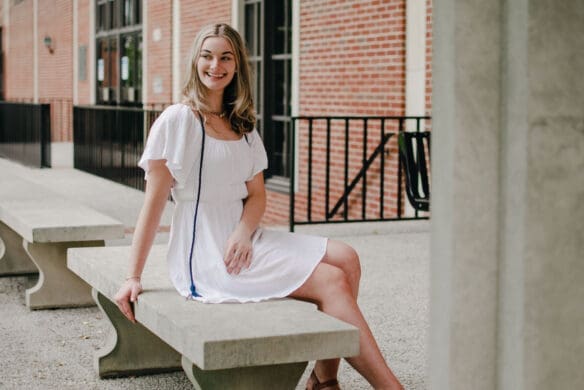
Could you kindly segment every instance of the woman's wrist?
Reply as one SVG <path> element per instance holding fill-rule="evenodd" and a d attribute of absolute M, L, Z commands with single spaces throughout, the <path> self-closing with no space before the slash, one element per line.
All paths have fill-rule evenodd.
<path fill-rule="evenodd" d="M 128 276 L 130 277 L 126 277 L 125 281 L 132 280 L 137 280 L 139 283 L 141 280 L 141 276 Z"/>

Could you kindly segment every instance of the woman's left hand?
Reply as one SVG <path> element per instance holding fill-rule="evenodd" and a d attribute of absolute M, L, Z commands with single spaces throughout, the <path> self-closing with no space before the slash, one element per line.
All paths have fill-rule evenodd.
<path fill-rule="evenodd" d="M 225 253 L 224 260 L 226 267 L 228 273 L 238 275 L 242 270 L 247 269 L 251 265 L 252 251 L 252 244 L 250 234 L 247 234 L 240 229 L 236 229 L 231 235 L 227 241 L 226 251 Z"/>

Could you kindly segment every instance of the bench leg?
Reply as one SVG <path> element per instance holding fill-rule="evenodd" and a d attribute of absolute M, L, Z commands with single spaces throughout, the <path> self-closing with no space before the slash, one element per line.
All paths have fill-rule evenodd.
<path fill-rule="evenodd" d="M 76 247 L 99 247 L 104 246 L 104 241 L 69 242 L 55 243 L 30 243 L 24 240 L 23 245 L 26 251 L 39 270 L 39 278 L 37 284 L 26 291 L 26 304 L 29 309 L 39 309 L 69 307 L 93 306 L 94 302 L 91 296 L 91 287 L 75 274 L 67 268 L 66 261 L 67 248 Z"/>
<path fill-rule="evenodd" d="M 13 275 L 35 274 L 39 271 L 22 246 L 22 237 L 15 232 L 3 223 L 0 221 L 0 276 Z"/>
<path fill-rule="evenodd" d="M 195 365 L 187 358 L 183 355 L 182 360 L 183 369 L 197 390 L 218 390 L 227 389 L 250 390 L 260 390 L 287 389 L 294 390 L 306 368 L 307 362 L 292 363 L 263 366 L 233 368 L 231 369 L 209 370 L 202 370 Z"/>
<path fill-rule="evenodd" d="M 155 373 L 181 370 L 180 355 L 163 341 L 139 323 L 135 324 L 126 319 L 115 304 L 93 288 L 92 295 L 98 306 L 110 321 L 113 327 L 113 331 L 109 332 L 108 339 L 105 346 L 96 355 L 95 364 L 96 370 L 101 378 Z"/>

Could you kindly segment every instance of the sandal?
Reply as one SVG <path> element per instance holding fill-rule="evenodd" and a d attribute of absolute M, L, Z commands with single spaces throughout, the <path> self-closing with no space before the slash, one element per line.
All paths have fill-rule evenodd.
<path fill-rule="evenodd" d="M 332 379 L 325 382 L 321 383 L 316 375 L 314 369 L 311 373 L 310 377 L 313 381 L 313 385 L 312 385 L 311 389 L 309 389 L 307 386 L 306 390 L 320 390 L 323 389 L 330 387 L 338 386 L 339 384 L 337 379 Z"/>

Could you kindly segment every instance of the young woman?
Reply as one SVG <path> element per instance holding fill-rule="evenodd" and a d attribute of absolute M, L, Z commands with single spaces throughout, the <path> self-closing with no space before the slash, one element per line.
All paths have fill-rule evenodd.
<path fill-rule="evenodd" d="M 135 302 L 142 289 L 140 278 L 170 191 L 175 205 L 168 250 L 168 264 L 171 281 L 181 295 L 207 303 L 257 301 L 288 296 L 317 303 L 322 311 L 360 328 L 360 355 L 346 360 L 364 376 L 375 389 L 402 389 L 401 385 L 387 365 L 357 304 L 360 275 L 359 258 L 352 248 L 340 242 L 320 237 L 266 230 L 258 226 L 266 205 L 263 171 L 267 166 L 266 152 L 256 130 L 251 91 L 250 73 L 244 44 L 238 33 L 226 24 L 215 24 L 203 28 L 195 38 L 183 93 L 184 103 L 172 105 L 165 110 L 153 125 L 139 166 L 145 170 L 147 182 L 144 204 L 139 217 L 134 235 L 128 277 L 116 295 L 116 303 L 128 319 L 135 321 L 130 302 Z M 340 359 L 317 361 L 307 384 L 307 389 L 338 389 L 337 374 Z"/>

